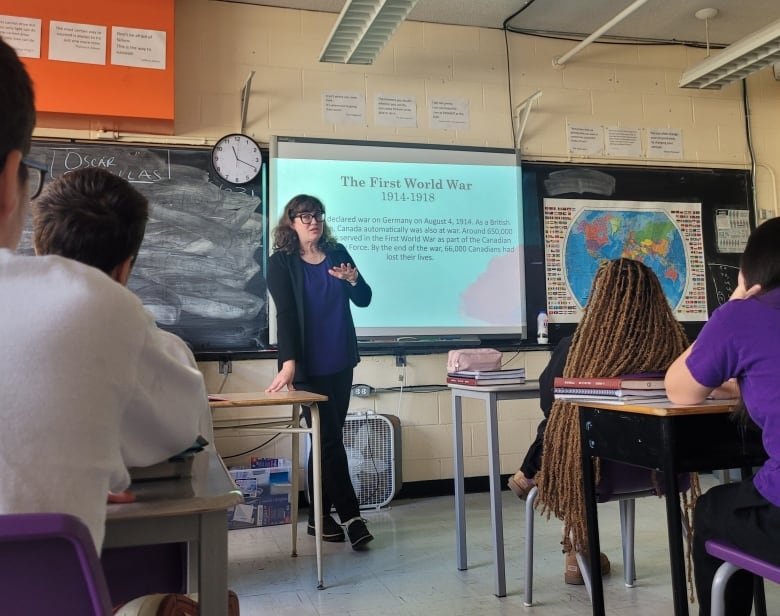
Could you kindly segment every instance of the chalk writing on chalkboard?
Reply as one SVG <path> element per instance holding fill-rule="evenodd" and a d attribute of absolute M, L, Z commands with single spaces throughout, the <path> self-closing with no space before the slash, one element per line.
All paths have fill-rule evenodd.
<path fill-rule="evenodd" d="M 68 144 L 35 142 L 31 156 L 48 164 L 52 179 L 84 167 L 101 167 L 126 179 L 150 200 L 150 215 L 145 237 L 128 285 L 136 293 L 161 326 L 183 337 L 196 352 L 249 351 L 263 348 L 264 331 L 267 325 L 266 287 L 262 269 L 264 254 L 264 219 L 261 180 L 246 186 L 219 186 L 210 175 L 210 150 L 190 148 L 171 149 L 120 144 Z M 29 228 L 22 243 L 31 247 Z"/>
<path fill-rule="evenodd" d="M 731 295 L 738 285 L 738 279 L 739 267 L 737 266 L 717 263 L 708 263 L 709 274 L 715 290 L 717 304 L 721 305 L 728 301 Z"/>

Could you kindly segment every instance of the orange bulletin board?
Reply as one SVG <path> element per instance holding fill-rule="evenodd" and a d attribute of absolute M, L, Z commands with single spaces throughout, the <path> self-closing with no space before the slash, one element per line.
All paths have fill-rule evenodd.
<path fill-rule="evenodd" d="M 39 126 L 48 127 L 115 130 L 172 134 L 174 115 L 174 0 L 122 0 L 117 2 L 102 0 L 3 0 L 1 13 L 10 16 L 41 19 L 41 40 L 40 59 L 22 57 L 34 82 Z M 51 20 L 106 27 L 106 64 L 49 60 L 49 33 Z M 111 26 L 162 31 L 166 33 L 164 69 L 120 66 L 111 64 Z"/>

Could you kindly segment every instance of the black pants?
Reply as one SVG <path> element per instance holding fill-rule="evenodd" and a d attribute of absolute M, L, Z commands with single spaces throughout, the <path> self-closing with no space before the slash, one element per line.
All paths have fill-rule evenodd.
<path fill-rule="evenodd" d="M 722 561 L 711 556 L 705 551 L 705 542 L 709 539 L 723 540 L 750 554 L 776 565 L 780 565 L 780 508 L 771 504 L 756 491 L 751 478 L 740 482 L 715 486 L 700 497 L 696 504 L 694 516 L 693 559 L 696 586 L 701 616 L 709 616 L 712 580 Z M 753 575 L 741 569 L 732 576 L 726 587 L 725 600 L 727 616 L 748 616 L 752 609 Z"/>
<path fill-rule="evenodd" d="M 544 434 L 549 417 L 548 413 L 538 426 L 536 438 L 531 444 L 521 465 L 520 469 L 525 477 L 532 478 L 541 470 Z"/>
<path fill-rule="evenodd" d="M 333 505 L 342 523 L 359 516 L 359 504 L 350 477 L 346 452 L 343 441 L 343 427 L 348 409 L 352 383 L 353 372 L 351 368 L 335 374 L 324 376 L 310 376 L 305 387 L 309 390 L 328 397 L 328 401 L 318 404 L 321 428 L 322 506 L 323 515 L 328 515 Z M 309 502 L 313 504 L 313 468 L 310 454 L 308 465 Z M 308 408 L 304 407 L 303 412 L 307 425 L 311 427 L 311 416 Z M 313 505 L 310 508 L 310 520 L 313 520 Z"/>

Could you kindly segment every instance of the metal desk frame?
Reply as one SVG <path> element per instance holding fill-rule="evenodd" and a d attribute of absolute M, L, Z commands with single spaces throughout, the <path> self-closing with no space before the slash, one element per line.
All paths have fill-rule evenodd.
<path fill-rule="evenodd" d="M 457 568 L 462 571 L 468 569 L 467 560 L 463 449 L 462 418 L 462 398 L 471 398 L 485 401 L 489 463 L 488 470 L 490 486 L 491 519 L 493 535 L 493 556 L 495 585 L 494 594 L 499 597 L 506 596 L 506 585 L 501 488 L 498 423 L 498 405 L 499 401 L 538 398 L 539 392 L 539 381 L 529 381 L 523 384 L 492 386 L 472 386 L 449 384 L 452 395 L 454 479 L 455 497 Z"/>
<path fill-rule="evenodd" d="M 300 434 L 310 434 L 312 442 L 314 509 L 317 573 L 317 589 L 323 589 L 322 527 L 322 483 L 319 402 L 327 401 L 327 397 L 319 394 L 297 390 L 272 393 L 262 392 L 234 393 L 223 393 L 209 397 L 212 410 L 224 408 L 237 408 L 291 406 L 291 414 L 285 417 L 273 416 L 262 426 L 241 428 L 252 433 L 284 433 L 292 435 L 292 500 L 291 507 L 292 557 L 297 556 L 298 505 L 299 483 L 297 464 L 299 459 L 300 445 L 299 440 Z M 311 419 L 311 428 L 301 427 L 302 406 L 306 406 L 310 409 Z"/>

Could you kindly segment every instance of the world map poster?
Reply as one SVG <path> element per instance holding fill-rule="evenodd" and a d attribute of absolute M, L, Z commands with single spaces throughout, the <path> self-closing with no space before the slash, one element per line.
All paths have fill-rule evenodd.
<path fill-rule="evenodd" d="M 707 305 L 701 209 L 701 203 L 652 202 L 545 198 L 544 203 L 544 238 L 548 320 L 554 323 L 577 323 L 588 300 L 593 277 L 602 261 L 624 257 L 641 261 L 656 273 L 676 318 L 680 321 L 707 321 Z"/>

